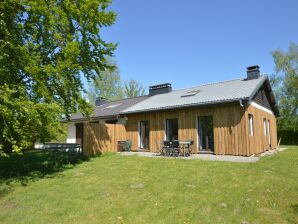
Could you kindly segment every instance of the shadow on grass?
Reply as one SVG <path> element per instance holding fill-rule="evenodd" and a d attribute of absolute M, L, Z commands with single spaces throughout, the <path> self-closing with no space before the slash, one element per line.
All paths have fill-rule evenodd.
<path fill-rule="evenodd" d="M 29 151 L 31 152 L 26 152 L 22 155 L 12 154 L 8 157 L 0 157 L 0 196 L 10 190 L 10 184 L 13 182 L 18 182 L 25 186 L 31 181 L 46 177 L 50 178 L 54 176 L 59 172 L 66 169 L 72 168 L 76 165 L 89 160 L 89 158 L 77 153 L 64 152 L 52 151 Z"/>

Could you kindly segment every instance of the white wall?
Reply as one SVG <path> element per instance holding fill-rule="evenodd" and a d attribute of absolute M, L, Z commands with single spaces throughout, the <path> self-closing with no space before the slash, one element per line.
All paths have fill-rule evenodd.
<path fill-rule="evenodd" d="M 76 130 L 75 123 L 73 122 L 68 122 L 68 126 L 67 137 L 67 143 L 76 143 Z"/>
<path fill-rule="evenodd" d="M 43 145 L 44 147 L 43 143 L 36 142 L 34 145 L 34 149 L 43 149 Z"/>

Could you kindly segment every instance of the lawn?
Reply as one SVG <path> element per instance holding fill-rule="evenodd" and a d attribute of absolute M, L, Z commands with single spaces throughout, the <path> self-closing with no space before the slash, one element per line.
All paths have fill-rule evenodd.
<path fill-rule="evenodd" d="M 23 156 L 14 156 L 0 159 L 0 223 L 88 223 L 234 223 L 298 223 L 298 147 L 289 147 L 289 149 L 270 157 L 262 158 L 258 163 L 237 163 L 208 161 L 153 158 L 144 158 L 136 156 L 122 156 L 115 154 L 107 154 L 88 160 L 72 155 L 53 153 L 28 153 Z"/>

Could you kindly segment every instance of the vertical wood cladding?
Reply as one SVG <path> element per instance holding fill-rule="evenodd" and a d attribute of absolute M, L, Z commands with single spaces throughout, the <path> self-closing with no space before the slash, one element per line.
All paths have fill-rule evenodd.
<path fill-rule="evenodd" d="M 248 114 L 253 114 L 254 118 L 254 135 L 252 136 L 248 136 L 249 141 L 248 142 L 248 147 L 251 155 L 252 154 L 258 154 L 267 150 L 268 149 L 272 148 L 272 149 L 277 147 L 277 134 L 276 123 L 276 119 L 274 115 L 259 109 L 251 105 L 247 109 L 246 113 L 246 117 L 248 118 Z M 264 127 L 264 118 L 266 121 L 267 134 L 265 136 Z M 268 133 L 268 120 L 270 123 L 270 133 Z M 271 146 L 269 143 L 269 135 L 271 139 Z"/>
<path fill-rule="evenodd" d="M 110 124 L 90 123 L 85 123 L 84 126 L 84 143 L 83 150 L 84 154 L 89 155 L 94 155 L 99 154 L 103 152 L 117 152 L 117 142 L 119 141 L 126 140 L 126 136 L 125 127 L 124 125 L 116 124 Z"/>
<path fill-rule="evenodd" d="M 263 119 L 265 118 L 270 121 L 271 127 L 271 148 L 275 148 L 277 144 L 276 133 L 276 123 L 275 116 L 252 106 L 248 106 L 247 109 L 237 104 L 233 104 L 204 108 L 200 107 L 194 108 L 188 108 L 142 113 L 127 115 L 128 120 L 126 126 L 126 134 L 127 138 L 132 140 L 132 150 L 139 150 L 139 140 L 138 125 L 139 121 L 146 120 L 150 122 L 150 145 L 149 150 L 152 152 L 159 152 L 160 148 L 160 141 L 165 139 L 165 120 L 176 118 L 178 119 L 178 136 L 179 140 L 194 140 L 193 153 L 198 153 L 198 149 L 199 141 L 197 127 L 197 116 L 213 116 L 214 134 L 214 153 L 218 155 L 240 155 L 247 156 L 260 153 L 270 148 L 268 140 L 268 136 L 264 136 L 263 123 Z M 249 136 L 248 115 L 251 112 L 254 116 L 254 136 Z"/>

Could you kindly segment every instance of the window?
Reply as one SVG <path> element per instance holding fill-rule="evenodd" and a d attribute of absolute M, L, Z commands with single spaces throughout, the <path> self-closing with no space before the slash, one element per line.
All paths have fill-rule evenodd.
<path fill-rule="evenodd" d="M 140 149 L 148 149 L 149 147 L 149 132 L 150 134 L 149 127 L 149 121 L 140 121 L 139 127 L 140 143 Z"/>
<path fill-rule="evenodd" d="M 264 129 L 264 135 L 267 135 L 267 130 L 266 119 L 264 117 L 263 121 Z"/>
<path fill-rule="evenodd" d="M 253 136 L 254 134 L 253 119 L 253 115 L 251 114 L 249 114 L 249 126 L 250 136 Z"/>
<path fill-rule="evenodd" d="M 166 122 L 166 140 L 170 140 L 168 141 L 174 140 L 178 140 L 178 119 L 167 119 Z"/>
<path fill-rule="evenodd" d="M 199 94 L 200 90 L 190 90 L 192 91 L 188 91 L 184 94 L 180 96 L 182 97 L 186 97 L 195 96 L 198 92 Z"/>
<path fill-rule="evenodd" d="M 270 128 L 270 120 L 268 120 L 267 127 L 268 127 L 267 131 L 269 139 L 268 138 L 269 142 L 269 145 L 271 145 L 271 141 Z"/>

